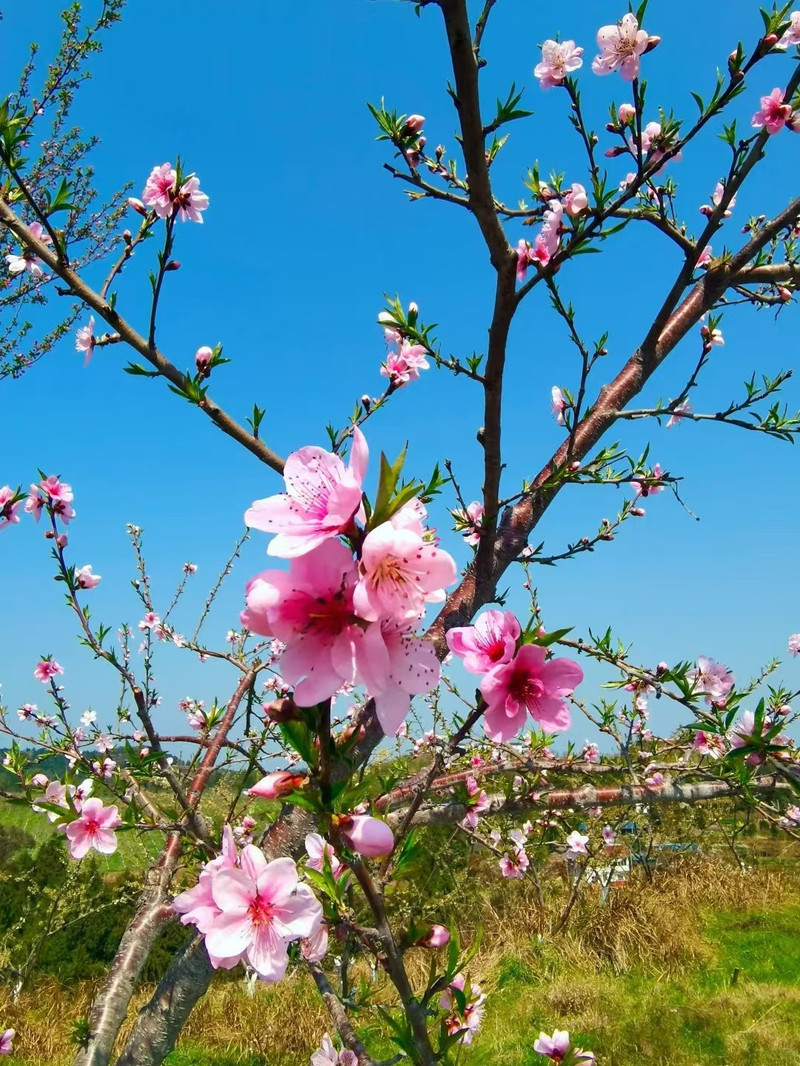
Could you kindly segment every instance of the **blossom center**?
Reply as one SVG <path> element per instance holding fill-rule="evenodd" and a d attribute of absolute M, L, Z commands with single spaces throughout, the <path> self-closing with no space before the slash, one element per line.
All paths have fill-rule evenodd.
<path fill-rule="evenodd" d="M 510 693 L 517 701 L 528 706 L 534 704 L 545 693 L 544 685 L 541 679 L 526 673 L 514 673 L 510 686 Z"/>
<path fill-rule="evenodd" d="M 257 894 L 248 909 L 248 915 L 253 926 L 258 927 L 271 925 L 273 921 L 273 908 L 269 902 Z"/>

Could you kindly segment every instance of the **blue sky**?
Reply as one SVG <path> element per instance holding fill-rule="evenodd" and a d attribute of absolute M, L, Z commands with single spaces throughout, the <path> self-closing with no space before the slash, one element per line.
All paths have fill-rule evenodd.
<path fill-rule="evenodd" d="M 187 368 L 198 345 L 222 342 L 232 363 L 214 373 L 211 392 L 240 421 L 256 401 L 268 411 L 261 434 L 282 455 L 305 443 L 325 443 L 324 423 L 344 424 L 357 396 L 380 393 L 383 340 L 375 321 L 385 291 L 419 303 L 423 320 L 436 323 L 444 351 L 464 356 L 484 349 L 492 298 L 491 269 L 474 221 L 457 207 L 407 202 L 401 185 L 381 169 L 387 148 L 377 143 L 366 100 L 425 115 L 428 140 L 456 153 L 455 115 L 444 86 L 450 75 L 439 13 L 391 0 L 227 5 L 199 0 L 174 20 L 154 0 L 136 0 L 111 34 L 75 109 L 75 119 L 103 139 L 93 158 L 101 191 L 132 181 L 138 194 L 152 166 L 180 155 L 212 200 L 203 226 L 181 226 L 177 253 L 183 268 L 168 278 L 159 329 L 160 346 L 175 363 Z M 618 436 L 635 452 L 651 440 L 653 461 L 684 479 L 681 492 L 696 522 L 664 492 L 608 546 L 537 576 L 546 625 L 584 631 L 612 625 L 645 663 L 712 654 L 744 678 L 785 648 L 787 636 L 800 628 L 795 448 L 725 427 L 684 424 L 669 433 L 655 425 L 621 425 Z M 95 620 L 136 622 L 140 614 L 130 588 L 133 566 L 125 535 L 126 521 L 142 525 L 157 602 L 165 604 L 187 558 L 200 566 L 180 624 L 185 630 L 242 528 L 242 513 L 252 500 L 279 490 L 280 480 L 157 382 L 128 378 L 121 346 L 98 352 L 88 370 L 66 340 L 20 380 L 0 385 L 4 430 L 0 483 L 26 483 L 38 467 L 61 474 L 75 489 L 78 518 L 69 531 L 74 563 L 90 562 L 105 580 L 90 596 Z M 541 41 L 559 32 L 583 45 L 590 61 L 597 26 L 622 16 L 621 6 L 602 0 L 558 16 L 522 0 L 501 0 L 485 37 L 484 108 L 516 81 L 535 117 L 515 125 L 494 174 L 496 193 L 511 204 L 525 194 L 520 180 L 531 163 L 586 182 L 578 139 L 566 120 L 565 94 L 541 91 L 531 75 Z M 0 537 L 6 626 L 0 654 L 0 679 L 10 706 L 42 696 L 30 673 L 39 654 L 52 652 L 66 667 L 67 694 L 76 711 L 92 704 L 104 721 L 117 687 L 76 643 L 74 627 L 48 571 L 42 536 L 26 522 Z M 609 330 L 608 370 L 615 371 L 634 349 L 678 268 L 678 256 L 660 235 L 636 229 L 563 269 L 558 279 L 589 340 Z M 562 437 L 549 411 L 550 385 L 575 386 L 578 362 L 541 291 L 524 304 L 513 329 L 506 386 L 506 491 L 537 472 Z M 430 370 L 366 426 L 371 448 L 395 454 L 409 438 L 408 471 L 423 476 L 444 456 L 451 458 L 468 500 L 479 496 L 481 395 L 471 382 Z M 736 0 L 721 23 L 715 11 L 682 3 L 652 2 L 645 26 L 664 41 L 645 61 L 653 120 L 659 105 L 690 120 L 696 112 L 688 89 L 707 90 L 740 37 L 753 42 L 761 26 L 755 5 Z M 726 339 L 692 398 L 695 409 L 713 411 L 739 396 L 751 371 L 774 373 L 797 359 L 795 308 L 775 322 L 770 312 L 732 309 L 722 322 Z M 760 175 L 741 197 L 724 235 L 735 246 L 747 215 L 777 210 L 793 195 L 800 140 L 787 133 L 774 138 Z M 623 494 L 612 487 L 565 490 L 534 536 L 555 552 L 616 514 Z M 158 664 L 165 730 L 181 723 L 177 698 L 227 696 L 228 675 L 169 648 Z M 680 186 L 679 210 L 695 234 L 702 220 L 698 210 L 727 168 L 727 150 L 713 131 L 671 169 Z M 35 11 L 13 4 L 1 24 L 8 92 L 29 40 L 37 39 L 46 59 L 56 37 L 59 2 L 41 0 Z M 264 566 L 265 537 L 255 533 L 207 631 L 220 642 L 237 617 L 245 578 Z M 138 252 L 117 288 L 120 312 L 143 329 L 155 241 Z M 604 146 L 608 103 L 628 98 L 625 82 L 591 76 L 588 61 L 581 75 L 584 106 Z M 676 395 L 698 355 L 698 338 L 693 335 L 657 374 L 644 401 Z M 746 124 L 759 97 L 788 78 L 792 61 L 776 56 L 763 65 L 737 110 Z M 468 550 L 447 529 L 448 493 L 431 515 L 461 565 Z M 678 722 L 673 712 L 654 704 L 654 729 L 667 731 Z M 590 670 L 583 695 L 592 700 L 602 676 Z M 800 666 L 789 661 L 782 676 L 800 687 Z M 613 181 L 625 176 L 624 161 L 607 161 Z M 798 388 L 791 381 L 785 395 L 791 408 L 800 406 Z M 579 742 L 590 732 L 579 722 L 571 735 Z M 87 279 L 99 285 L 104 271 L 97 265 Z M 530 233 L 511 226 L 511 240 Z"/>

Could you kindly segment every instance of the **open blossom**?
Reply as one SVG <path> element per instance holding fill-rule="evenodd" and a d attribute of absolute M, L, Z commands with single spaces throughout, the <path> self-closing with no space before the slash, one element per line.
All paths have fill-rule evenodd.
<path fill-rule="evenodd" d="M 431 691 L 439 682 L 441 675 L 441 665 L 432 645 L 428 640 L 408 632 L 403 622 L 386 619 L 359 633 L 360 640 L 354 647 L 357 677 L 366 687 L 375 704 L 376 715 L 385 735 L 394 735 L 403 723 L 409 710 L 411 697 Z"/>
<path fill-rule="evenodd" d="M 362 487 L 368 460 L 368 447 L 362 432 L 355 427 L 349 464 L 346 468 L 339 456 L 314 446 L 304 447 L 289 456 L 283 469 L 287 492 L 255 501 L 245 514 L 245 523 L 252 528 L 275 534 L 267 549 L 269 555 L 286 558 L 300 556 L 347 529 L 361 507 Z"/>
<path fill-rule="evenodd" d="M 616 835 L 613 829 L 608 824 L 601 829 L 601 834 L 604 844 L 608 847 L 612 847 L 615 843 L 616 839 Z"/>
<path fill-rule="evenodd" d="M 678 425 L 682 420 L 683 416 L 690 413 L 692 409 L 690 403 L 687 401 L 683 401 L 674 408 L 666 425 L 666 429 L 670 429 Z"/>
<path fill-rule="evenodd" d="M 199 179 L 193 175 L 182 184 L 179 191 L 176 187 L 177 173 L 169 162 L 153 168 L 145 186 L 142 197 L 144 204 L 153 209 L 158 217 L 165 219 L 178 211 L 180 219 L 184 222 L 187 218 L 193 221 L 202 223 L 201 212 L 208 208 L 208 198 L 199 188 Z"/>
<path fill-rule="evenodd" d="M 704 205 L 700 207 L 699 211 L 707 217 L 711 216 L 715 208 L 719 207 L 725 192 L 725 186 L 722 182 L 718 182 L 711 197 L 712 205 Z M 724 219 L 730 217 L 736 204 L 736 194 L 731 199 L 723 214 Z"/>
<path fill-rule="evenodd" d="M 453 980 L 450 985 L 441 995 L 439 1001 L 440 1008 L 453 1012 L 445 1019 L 445 1025 L 449 1035 L 461 1034 L 461 1042 L 468 1047 L 482 1023 L 486 998 L 479 985 L 473 983 L 467 994 L 465 974 L 460 973 Z M 454 989 L 464 994 L 466 1000 L 463 1015 L 456 1008 L 456 1001 L 453 993 Z"/>
<path fill-rule="evenodd" d="M 551 1036 L 541 1031 L 533 1046 L 535 1051 L 557 1063 L 562 1063 L 570 1050 L 570 1040 L 568 1031 L 555 1030 Z M 593 1053 L 575 1047 L 571 1052 L 570 1059 L 571 1066 L 589 1065 L 595 1063 L 595 1057 Z"/>
<path fill-rule="evenodd" d="M 264 981 L 276 981 L 284 977 L 288 964 L 287 946 L 291 941 L 312 936 L 322 921 L 322 908 L 307 885 L 299 883 L 296 866 L 292 858 L 280 858 L 268 863 L 262 852 L 254 845 L 246 845 L 241 854 L 239 868 L 224 868 L 214 874 L 211 881 L 211 896 L 219 913 L 213 917 L 205 935 L 209 953 L 221 959 L 244 958 Z"/>
<path fill-rule="evenodd" d="M 62 667 L 52 657 L 48 657 L 41 660 L 36 666 L 34 670 L 34 678 L 47 685 L 56 675 L 65 673 Z"/>
<path fill-rule="evenodd" d="M 79 328 L 76 332 L 75 348 L 77 352 L 85 352 L 84 366 L 88 365 L 91 358 L 96 341 L 94 334 L 95 322 L 94 316 L 90 316 L 87 324 Z"/>
<path fill-rule="evenodd" d="M 569 406 L 561 390 L 558 386 L 553 386 L 551 390 L 551 408 L 556 421 L 559 426 L 565 426 L 565 412 Z"/>
<path fill-rule="evenodd" d="M 394 522 L 388 520 L 369 532 L 363 542 L 358 581 L 354 595 L 354 604 L 359 615 L 366 620 L 375 620 L 382 617 L 411 621 L 422 616 L 426 603 L 444 601 L 446 587 L 455 581 L 457 574 L 456 564 L 450 555 L 433 543 L 427 541 L 416 528 L 398 528 Z"/>
<path fill-rule="evenodd" d="M 301 939 L 301 954 L 306 961 L 312 963 L 321 961 L 327 953 L 329 942 L 329 937 L 327 925 L 323 922 L 310 937 Z"/>
<path fill-rule="evenodd" d="M 383 376 L 388 377 L 391 383 L 398 388 L 418 379 L 420 370 L 427 370 L 430 365 L 427 358 L 427 351 L 422 345 L 409 343 L 406 339 L 398 337 L 398 345 L 396 349 L 389 351 L 380 372 Z M 385 331 L 388 333 L 396 331 Z"/>
<path fill-rule="evenodd" d="M 75 516 L 75 512 L 71 505 L 74 498 L 71 485 L 61 481 L 54 475 L 50 475 L 37 484 L 31 484 L 24 510 L 31 514 L 37 523 L 40 519 L 45 503 L 49 503 L 54 515 L 59 518 L 66 524 Z"/>
<path fill-rule="evenodd" d="M 695 731 L 693 742 L 693 749 L 702 755 L 707 756 L 715 760 L 721 758 L 725 753 L 725 743 L 724 738 L 716 734 L 709 734 L 702 730 Z"/>
<path fill-rule="evenodd" d="M 389 826 L 381 820 L 367 815 L 338 816 L 337 823 L 338 831 L 347 846 L 360 855 L 371 858 L 390 854 L 394 846 L 394 836 Z"/>
<path fill-rule="evenodd" d="M 358 1066 L 358 1059 L 354 1052 L 347 1049 L 337 1052 L 332 1043 L 327 1033 L 323 1037 L 320 1048 L 312 1054 L 310 1062 L 312 1066 Z"/>
<path fill-rule="evenodd" d="M 568 40 L 561 43 L 548 39 L 542 44 L 542 59 L 534 69 L 534 75 L 539 81 L 541 88 L 545 89 L 562 84 L 567 75 L 583 66 L 583 47 L 576 47 L 574 40 Z"/>
<path fill-rule="evenodd" d="M 624 125 L 634 119 L 636 114 L 636 109 L 634 105 L 630 103 L 624 103 L 619 106 L 617 112 L 618 121 Z"/>
<path fill-rule="evenodd" d="M 573 858 L 588 855 L 588 851 L 587 846 L 590 838 L 576 830 L 568 835 L 565 842 L 567 847 L 566 853 L 568 857 Z"/>
<path fill-rule="evenodd" d="M 570 722 L 570 713 L 565 699 L 583 679 L 583 672 L 580 666 L 568 659 L 558 658 L 547 661 L 545 649 L 532 643 L 521 646 L 512 662 L 496 666 L 481 680 L 480 689 L 487 705 L 483 723 L 491 740 L 507 742 L 525 726 L 528 712 L 546 732 L 558 732 L 568 729 Z"/>
<path fill-rule="evenodd" d="M 9 1028 L 0 1033 L 0 1055 L 6 1055 L 11 1054 L 13 1041 L 15 1037 L 16 1033 L 14 1029 Z"/>
<path fill-rule="evenodd" d="M 761 108 L 754 114 L 751 124 L 754 128 L 766 128 L 770 136 L 778 133 L 792 118 L 793 114 L 791 105 L 783 102 L 783 90 L 776 86 L 769 95 L 761 97 Z"/>
<path fill-rule="evenodd" d="M 704 656 L 698 656 L 696 669 L 687 673 L 687 679 L 693 682 L 693 691 L 705 694 L 708 702 L 720 703 L 724 701 L 733 686 L 734 678 L 726 666 Z"/>
<path fill-rule="evenodd" d="M 514 851 L 512 858 L 505 854 L 499 861 L 499 866 L 503 877 L 510 879 L 522 879 L 530 864 L 529 858 L 523 848 L 519 848 Z"/>
<path fill-rule="evenodd" d="M 78 587 L 84 589 L 93 589 L 101 582 L 101 575 L 97 575 L 92 572 L 92 566 L 87 564 L 79 568 L 75 572 L 75 580 Z"/>
<path fill-rule="evenodd" d="M 793 11 L 790 16 L 790 24 L 778 43 L 777 47 L 784 49 L 794 45 L 800 45 L 800 11 Z"/>
<path fill-rule="evenodd" d="M 800 633 L 789 636 L 788 644 L 788 650 L 795 658 L 800 652 Z"/>
<path fill-rule="evenodd" d="M 23 250 L 22 254 L 7 254 L 5 258 L 9 272 L 14 275 L 27 271 L 33 278 L 40 278 L 43 274 L 42 261 L 28 250 Z M 29 227 L 31 235 L 44 244 L 52 244 L 52 239 L 40 222 L 32 222 Z"/>
<path fill-rule="evenodd" d="M 451 628 L 446 635 L 447 644 L 451 652 L 462 659 L 464 668 L 474 674 L 483 675 L 499 664 L 510 662 L 514 656 L 516 648 L 516 642 L 520 635 L 520 626 L 513 612 L 491 609 L 482 613 L 472 626 Z"/>
<path fill-rule="evenodd" d="M 295 687 L 294 698 L 299 706 L 311 706 L 334 695 L 344 683 L 354 681 L 356 650 L 360 647 L 364 630 L 357 622 L 353 604 L 356 568 L 350 551 L 339 541 L 326 541 L 300 557 L 292 558 L 289 571 L 263 571 L 250 580 L 246 587 L 246 608 L 241 615 L 242 625 L 252 632 L 277 638 L 286 644 L 280 667 L 283 680 Z"/>
<path fill-rule="evenodd" d="M 346 869 L 344 865 L 337 856 L 333 847 L 319 833 L 311 833 L 305 837 L 305 845 L 307 856 L 306 865 L 310 868 L 322 872 L 325 858 L 327 858 L 334 879 L 338 879 L 339 875 Z"/>
<path fill-rule="evenodd" d="M 478 501 L 473 501 L 468 505 L 464 511 L 455 512 L 455 517 L 466 527 L 462 535 L 465 542 L 473 547 L 479 544 L 481 536 L 481 527 L 484 514 L 484 506 Z"/>
<path fill-rule="evenodd" d="M 66 825 L 65 832 L 69 842 L 71 856 L 76 859 L 82 859 L 91 848 L 105 855 L 115 853 L 117 846 L 117 839 L 114 831 L 121 823 L 116 806 L 105 807 L 101 799 L 93 796 L 82 803 L 80 814 L 78 818 Z"/>
<path fill-rule="evenodd" d="M 14 501 L 16 493 L 7 485 L 0 488 L 0 530 L 11 524 L 19 524 L 20 518 L 18 513 L 22 505 L 22 499 Z"/>
<path fill-rule="evenodd" d="M 478 826 L 480 815 L 490 809 L 490 801 L 484 789 L 481 789 L 473 777 L 468 777 L 467 782 L 467 789 L 469 797 L 466 813 L 460 824 L 467 829 L 475 830 Z"/>
<path fill-rule="evenodd" d="M 640 69 L 640 56 L 646 51 L 648 44 L 648 34 L 640 28 L 637 20 L 633 14 L 628 13 L 616 24 L 601 27 L 597 34 L 597 44 L 602 52 L 592 61 L 592 70 L 595 74 L 603 76 L 619 70 L 624 80 L 631 81 L 638 77 Z"/>
<path fill-rule="evenodd" d="M 585 187 L 579 183 L 573 183 L 570 188 L 566 193 L 563 201 L 566 212 L 572 217 L 576 217 L 588 208 L 588 198 Z"/>

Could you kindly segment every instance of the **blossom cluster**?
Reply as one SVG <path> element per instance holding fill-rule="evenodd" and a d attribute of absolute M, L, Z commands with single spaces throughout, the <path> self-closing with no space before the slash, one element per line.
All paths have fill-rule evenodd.
<path fill-rule="evenodd" d="M 583 671 L 577 663 L 565 658 L 548 658 L 546 649 L 539 644 L 522 642 L 522 630 L 513 612 L 493 609 L 482 613 L 471 626 L 454 628 L 448 631 L 446 639 L 451 652 L 461 659 L 466 670 L 482 677 L 479 688 L 486 705 L 484 724 L 488 737 L 495 742 L 508 742 L 525 726 L 528 714 L 547 732 L 562 732 L 570 727 L 570 713 L 566 698 L 583 679 Z"/>
<path fill-rule="evenodd" d="M 416 497 L 401 504 L 384 521 L 369 523 L 362 499 L 362 486 L 368 463 L 368 447 L 361 431 L 354 426 L 349 465 L 334 453 L 310 445 L 288 456 L 284 472 L 286 492 L 254 502 L 244 515 L 247 526 L 273 534 L 267 554 L 289 560 L 289 570 L 266 570 L 249 580 L 241 622 L 249 631 L 280 640 L 285 646 L 279 664 L 282 678 L 293 687 L 296 704 L 307 708 L 335 696 L 343 687 L 361 684 L 375 701 L 376 713 L 385 734 L 397 732 L 408 710 L 411 696 L 431 690 L 439 682 L 440 666 L 432 646 L 414 634 L 428 604 L 445 600 L 445 588 L 457 578 L 454 559 L 440 548 L 433 532 L 425 527 L 426 509 Z"/>

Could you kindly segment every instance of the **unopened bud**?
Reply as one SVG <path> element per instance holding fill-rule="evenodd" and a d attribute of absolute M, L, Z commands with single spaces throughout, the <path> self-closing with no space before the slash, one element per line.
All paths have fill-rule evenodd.
<path fill-rule="evenodd" d="M 604 155 L 609 158 L 614 158 L 619 156 L 625 153 L 627 149 L 621 146 L 616 146 L 608 149 L 604 152 Z"/>
<path fill-rule="evenodd" d="M 667 663 L 663 661 L 658 663 L 656 670 L 656 676 L 659 677 L 663 676 L 663 674 L 667 672 L 669 668 Z"/>
<path fill-rule="evenodd" d="M 126 244 L 130 244 L 132 239 L 132 235 L 130 230 L 127 229 L 123 231 L 123 239 Z"/>
<path fill-rule="evenodd" d="M 174 260 L 170 260 L 164 268 L 165 272 L 171 271 L 175 271 L 179 270 L 181 266 L 181 262 Z"/>
<path fill-rule="evenodd" d="M 402 135 L 411 135 L 417 133 L 423 128 L 425 120 L 424 116 L 417 114 L 411 114 L 405 121 L 401 131 Z"/>
<path fill-rule="evenodd" d="M 442 144 L 438 144 L 435 150 L 435 156 L 437 161 L 441 161 L 445 153 L 446 149 Z"/>
<path fill-rule="evenodd" d="M 262 704 L 262 708 L 266 716 L 276 723 L 286 722 L 300 718 L 299 711 L 292 697 L 280 697 L 268 704 L 266 703 Z"/>
<path fill-rule="evenodd" d="M 369 412 L 371 408 L 372 402 L 370 398 L 366 393 L 361 398 L 361 403 L 365 411 Z"/>
<path fill-rule="evenodd" d="M 580 469 L 580 465 L 581 465 L 579 461 L 575 460 L 570 465 L 570 470 L 574 472 Z"/>
<path fill-rule="evenodd" d="M 144 217 L 148 213 L 142 201 L 137 198 L 131 197 L 126 200 L 129 207 Z"/>
<path fill-rule="evenodd" d="M 791 301 L 793 295 L 792 291 L 787 288 L 783 286 L 777 286 L 777 290 L 781 300 L 784 302 L 788 302 Z"/>
<path fill-rule="evenodd" d="M 646 513 L 645 509 L 640 507 L 635 507 L 630 510 L 630 514 L 637 517 L 644 517 Z"/>
<path fill-rule="evenodd" d="M 778 37 L 775 33 L 771 33 L 766 35 L 762 38 L 761 43 L 762 47 L 768 49 L 773 47 L 778 41 Z"/>
<path fill-rule="evenodd" d="M 421 152 L 424 148 L 427 142 L 425 136 L 420 136 L 417 142 L 417 149 Z"/>
<path fill-rule="evenodd" d="M 210 362 L 213 357 L 213 349 L 207 346 L 202 346 L 197 349 L 195 356 L 195 363 L 197 368 L 201 373 L 205 373 L 208 369 Z"/>
<path fill-rule="evenodd" d="M 416 941 L 415 946 L 430 948 L 438 948 L 447 945 L 450 939 L 450 933 L 446 927 L 439 925 L 433 925 L 423 937 Z"/>
<path fill-rule="evenodd" d="M 661 40 L 660 36 L 654 35 L 650 35 L 648 38 L 647 44 L 643 54 L 647 54 L 649 52 L 653 50 L 660 44 Z"/>

